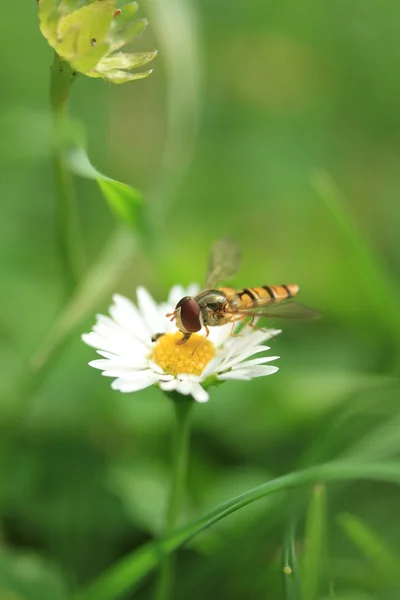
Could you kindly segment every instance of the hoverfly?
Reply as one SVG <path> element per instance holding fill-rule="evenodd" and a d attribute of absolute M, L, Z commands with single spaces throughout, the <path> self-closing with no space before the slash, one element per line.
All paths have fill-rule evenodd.
<path fill-rule="evenodd" d="M 236 289 L 228 287 L 216 288 L 218 282 L 232 278 L 239 269 L 241 261 L 241 251 L 235 242 L 229 239 L 223 239 L 216 242 L 212 247 L 207 276 L 204 290 L 193 297 L 188 296 L 181 299 L 177 304 L 173 313 L 169 313 L 165 316 L 176 321 L 177 328 L 183 333 L 183 338 L 176 343 L 181 344 L 186 342 L 192 334 L 199 331 L 204 327 L 206 331 L 205 340 L 209 333 L 209 327 L 219 326 L 232 322 L 232 335 L 234 335 L 235 324 L 250 318 L 249 325 L 253 326 L 254 320 L 259 317 L 280 318 L 309 318 L 319 315 L 316 311 L 290 300 L 299 293 L 299 288 L 298 284 L 267 285 L 259 287 Z"/>

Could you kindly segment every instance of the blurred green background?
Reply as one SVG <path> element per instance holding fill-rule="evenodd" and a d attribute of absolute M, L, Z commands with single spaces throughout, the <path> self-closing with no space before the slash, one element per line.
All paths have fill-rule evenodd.
<path fill-rule="evenodd" d="M 98 298 L 42 376 L 31 388 L 25 385 L 17 419 L 1 426 L 0 563 L 0 600 L 66 600 L 72 589 L 89 581 L 128 552 L 160 532 L 169 468 L 172 409 L 162 394 L 152 388 L 130 396 L 111 391 L 108 380 L 86 365 L 95 352 L 81 343 L 80 334 L 92 326 L 96 312 L 105 312 L 115 290 L 134 299 L 137 285 L 144 285 L 161 302 L 172 284 L 203 280 L 210 243 L 227 234 L 239 240 L 245 262 L 234 282 L 239 287 L 287 282 L 300 284 L 302 301 L 324 313 L 317 322 L 286 323 L 272 350 L 281 356 L 278 375 L 250 382 L 229 382 L 213 390 L 210 402 L 195 409 L 184 522 L 274 476 L 332 459 L 391 460 L 400 454 L 398 277 L 400 270 L 399 230 L 400 162 L 400 4 L 394 0 L 376 2 L 274 1 L 142 0 L 140 16 L 149 16 L 150 25 L 135 47 L 160 50 L 150 79 L 118 87 L 80 76 L 72 91 L 70 113 L 85 124 L 90 158 L 100 170 L 143 191 L 157 231 L 157 249 L 152 259 L 143 249 L 131 257 L 114 289 Z M 38 29 L 36 2 L 17 1 L 1 10 L 0 179 L 0 340 L 2 413 L 8 416 L 26 378 L 29 361 L 62 309 L 63 294 L 54 228 L 55 201 L 50 157 L 49 68 L 53 53 Z M 179 555 L 176 598 L 283 599 L 282 551 L 289 522 L 296 521 L 296 549 L 301 562 L 305 519 L 311 490 L 303 490 L 257 502 L 195 538 Z M 392 600 L 400 596 L 400 491 L 392 485 L 359 482 L 327 485 L 326 561 L 318 598 Z M 75 180 L 88 265 L 93 265 L 117 225 L 94 181 Z M 344 513 L 355 515 L 379 538 L 374 551 L 346 529 Z M 330 179 L 316 190 L 315 173 L 327 172 L 343 193 L 329 203 Z M 150 580 L 129 598 L 151 598 L 154 583 Z M 395 567 L 385 569 L 385 556 L 392 556 Z"/>

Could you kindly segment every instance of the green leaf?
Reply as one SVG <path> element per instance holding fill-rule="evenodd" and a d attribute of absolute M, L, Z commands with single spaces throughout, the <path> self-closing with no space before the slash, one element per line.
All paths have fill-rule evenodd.
<path fill-rule="evenodd" d="M 302 575 L 301 600 L 315 600 L 318 596 L 319 583 L 324 568 L 323 559 L 324 553 L 326 509 L 325 486 L 320 483 L 314 487 L 309 507 L 306 524 L 304 554 L 302 564 Z"/>
<path fill-rule="evenodd" d="M 93 75 L 93 72 L 90 73 L 91 76 L 96 76 L 105 78 L 111 82 L 117 84 L 121 84 L 130 81 L 138 80 L 146 78 L 153 72 L 150 70 L 138 73 L 130 73 L 126 71 L 120 70 L 113 70 L 107 72 L 107 74 L 101 73 L 103 74 Z"/>
<path fill-rule="evenodd" d="M 130 2 L 125 4 L 120 7 L 122 11 L 115 20 L 111 30 L 116 31 L 122 31 L 127 23 L 131 21 L 136 14 L 139 8 L 138 2 Z"/>
<path fill-rule="evenodd" d="M 390 580 L 397 579 L 400 568 L 400 557 L 381 539 L 379 535 L 375 532 L 363 521 L 354 515 L 346 513 L 340 515 L 338 519 L 341 526 L 347 536 L 350 540 L 358 549 L 368 562 L 371 569 L 375 572 L 377 576 Z"/>
<path fill-rule="evenodd" d="M 134 13 L 131 11 L 127 11 L 124 7 L 123 13 L 113 20 L 111 24 L 107 39 L 110 44 L 112 51 L 117 50 L 131 42 L 144 31 L 148 24 L 148 20 L 144 18 L 136 20 L 132 20 Z"/>
<path fill-rule="evenodd" d="M 67 594 L 66 587 L 57 572 L 53 570 L 37 555 L 17 552 L 5 551 L 0 552 L 0 596 L 1 600 L 43 600 L 49 598 L 52 600 L 66 600 L 68 596 Z"/>
<path fill-rule="evenodd" d="M 154 51 L 152 52 L 124 53 L 116 53 L 111 56 L 105 57 L 103 58 L 97 68 L 97 72 L 104 73 L 106 77 L 108 72 L 118 69 L 121 70 L 129 70 L 137 68 L 147 64 L 153 60 L 156 56 L 158 52 Z"/>
<path fill-rule="evenodd" d="M 121 13 L 115 14 L 116 0 L 86 0 L 85 5 L 79 8 L 79 0 L 64 0 L 59 4 L 54 0 L 39 0 L 39 15 L 41 31 L 60 58 L 70 64 L 74 71 L 82 72 L 90 77 L 106 79 L 113 83 L 123 83 L 148 77 L 151 71 L 135 74 L 129 72 L 134 69 L 147 64 L 155 58 L 156 52 L 144 52 L 111 54 L 133 40 L 147 25 L 147 19 L 133 20 L 138 8 L 137 2 L 125 4 Z"/>
<path fill-rule="evenodd" d="M 40 29 L 44 37 L 49 41 L 50 45 L 54 47 L 57 39 L 57 25 L 59 17 L 57 10 L 57 0 L 38 0 L 38 12 L 40 27 Z"/>
<path fill-rule="evenodd" d="M 71 61 L 81 58 L 91 50 L 94 44 L 100 44 L 105 41 L 113 16 L 115 8 L 115 0 L 102 0 L 102 1 L 87 5 L 65 16 L 60 18 L 57 27 L 57 42 L 55 46 L 56 51 L 66 60 Z"/>
<path fill-rule="evenodd" d="M 132 226 L 142 234 L 144 229 L 143 214 L 143 199 L 140 193 L 129 185 L 123 183 L 110 178 L 102 174 L 92 166 L 86 153 L 82 147 L 76 147 L 70 149 L 67 155 L 67 160 L 70 168 L 74 173 L 83 177 L 96 180 L 103 194 L 111 209 L 118 218 L 124 222 Z"/>
<path fill-rule="evenodd" d="M 128 23 L 123 31 L 115 34 L 109 33 L 108 39 L 110 43 L 111 50 L 115 51 L 130 43 L 144 31 L 148 24 L 148 20 L 144 18 Z"/>
<path fill-rule="evenodd" d="M 75 600 L 116 600 L 128 591 L 139 585 L 159 564 L 165 557 L 202 531 L 241 508 L 266 496 L 302 485 L 313 483 L 323 480 L 346 480 L 369 479 L 395 483 L 400 485 L 400 463 L 374 463 L 364 464 L 347 461 L 323 464 L 302 471 L 298 471 L 270 481 L 238 496 L 219 506 L 202 517 L 180 529 L 163 540 L 148 543 L 125 557 L 114 566 L 104 573 L 87 588 L 76 593 Z M 319 506 L 317 512 L 322 516 L 323 508 L 320 496 L 316 501 Z"/>
<path fill-rule="evenodd" d="M 75 10 L 79 7 L 81 0 L 61 0 L 61 1 L 58 6 L 58 10 L 60 14 L 67 14 Z"/>
<path fill-rule="evenodd" d="M 71 63 L 74 69 L 80 72 L 85 72 L 93 69 L 110 49 L 108 43 L 104 42 L 93 46 L 90 51 L 83 55 L 83 56 L 71 61 Z"/>

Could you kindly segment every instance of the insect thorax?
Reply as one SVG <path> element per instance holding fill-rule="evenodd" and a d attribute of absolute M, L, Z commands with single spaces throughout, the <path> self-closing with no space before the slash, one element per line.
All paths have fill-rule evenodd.
<path fill-rule="evenodd" d="M 207 326 L 214 326 L 221 325 L 229 320 L 229 319 L 225 312 L 225 309 L 228 303 L 227 299 L 225 294 L 218 290 L 207 290 L 200 293 L 195 299 L 199 306 L 200 306 L 202 319 L 203 324 Z"/>

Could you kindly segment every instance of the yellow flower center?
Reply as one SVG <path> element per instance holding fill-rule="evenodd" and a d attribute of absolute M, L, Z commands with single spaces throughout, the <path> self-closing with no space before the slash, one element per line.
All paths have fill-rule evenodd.
<path fill-rule="evenodd" d="M 183 373 L 195 375 L 200 375 L 204 370 L 207 365 L 216 355 L 215 349 L 212 343 L 199 334 L 192 334 L 190 338 L 183 344 L 180 345 L 176 343 L 183 338 L 181 332 L 163 334 L 157 341 L 151 357 L 154 362 L 163 369 L 165 373 L 176 376 Z"/>

